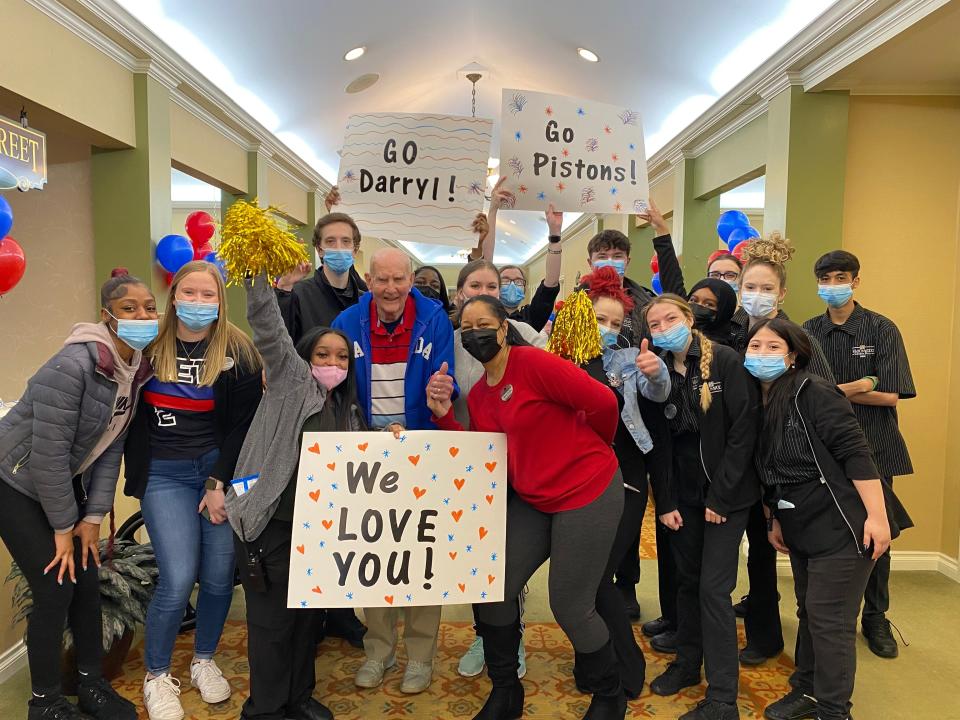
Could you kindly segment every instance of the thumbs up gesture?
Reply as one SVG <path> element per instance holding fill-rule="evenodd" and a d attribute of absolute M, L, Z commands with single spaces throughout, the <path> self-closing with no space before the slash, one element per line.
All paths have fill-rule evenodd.
<path fill-rule="evenodd" d="M 636 365 L 639 371 L 651 380 L 657 378 L 660 374 L 663 363 L 657 355 L 649 349 L 649 340 L 645 338 L 641 341 L 639 353 L 636 360 Z"/>
<path fill-rule="evenodd" d="M 426 400 L 427 406 L 436 418 L 442 418 L 447 414 L 452 406 L 452 395 L 454 387 L 454 378 L 448 374 L 449 368 L 448 363 L 444 361 L 437 372 L 432 375 L 427 385 L 426 394 Z"/>

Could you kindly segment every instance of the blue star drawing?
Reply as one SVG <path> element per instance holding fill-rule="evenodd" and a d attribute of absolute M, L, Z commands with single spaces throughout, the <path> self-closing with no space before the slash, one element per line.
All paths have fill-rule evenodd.
<path fill-rule="evenodd" d="M 312 576 L 313 571 L 312 568 L 307 568 L 306 573 L 306 574 L 308 577 Z"/>
<path fill-rule="evenodd" d="M 337 491 L 338 489 L 338 484 L 336 483 L 331 483 L 331 486 L 332 490 Z"/>
<path fill-rule="evenodd" d="M 425 443 L 424 450 L 428 452 L 432 449 L 432 448 L 431 444 L 427 443 L 426 445 Z"/>
<path fill-rule="evenodd" d="M 307 601 L 303 600 L 299 602 L 301 603 L 300 604 L 301 608 L 306 608 L 307 606 Z"/>
<path fill-rule="evenodd" d="M 520 142 L 522 138 L 522 134 L 519 130 L 515 132 L 514 136 L 516 141 Z"/>
<path fill-rule="evenodd" d="M 405 596 L 407 602 L 412 602 L 413 598 L 412 599 L 412 595 L 409 594 Z"/>
<path fill-rule="evenodd" d="M 337 454 L 342 453 L 342 445 L 336 445 L 335 447 Z"/>
<path fill-rule="evenodd" d="M 478 506 L 475 502 L 473 505 L 472 503 L 471 510 L 473 511 L 477 511 L 478 507 Z"/>
<path fill-rule="evenodd" d="M 455 535 L 453 534 L 448 534 L 448 541 L 452 542 L 455 538 Z"/>
<path fill-rule="evenodd" d="M 478 569 L 476 568 L 472 568 L 471 570 L 471 574 L 472 576 L 476 576 L 478 572 Z"/>
<path fill-rule="evenodd" d="M 449 591 L 444 591 L 442 594 L 442 598 L 446 599 L 449 595 Z"/>
<path fill-rule="evenodd" d="M 616 195 L 618 191 L 619 190 L 615 187 L 611 187 L 610 190 L 610 194 L 612 195 Z"/>
<path fill-rule="evenodd" d="M 474 469 L 472 465 L 468 465 L 465 469 L 465 472 L 469 473 L 473 472 L 473 468 Z"/>
<path fill-rule="evenodd" d="M 636 150 L 636 146 L 633 142 L 628 145 L 628 149 L 632 151 Z"/>
<path fill-rule="evenodd" d="M 314 476 L 312 475 L 308 475 L 307 479 L 309 483 L 310 482 L 314 482 Z"/>
<path fill-rule="evenodd" d="M 493 451 L 494 449 L 494 445 L 495 444 L 491 443 L 489 444 L 488 445 L 488 451 Z"/>
<path fill-rule="evenodd" d="M 432 474 L 431 477 L 431 481 L 436 482 L 438 478 L 438 475 L 436 474 Z"/>
<path fill-rule="evenodd" d="M 545 200 L 545 192 L 542 191 L 537 194 L 537 199 L 542 201 Z"/>
<path fill-rule="evenodd" d="M 325 548 L 325 541 L 320 541 L 319 546 L 321 549 L 324 548 Z"/>
<path fill-rule="evenodd" d="M 401 435 L 401 436 L 399 439 L 400 442 L 403 443 L 406 441 L 407 437 L 406 435 Z"/>
<path fill-rule="evenodd" d="M 491 482 L 491 489 L 496 489 L 497 485 L 498 484 L 494 481 L 495 482 Z"/>
<path fill-rule="evenodd" d="M 491 561 L 496 562 L 498 557 L 497 553 L 492 553 L 491 556 Z"/>
<path fill-rule="evenodd" d="M 577 110 L 577 115 L 582 117 L 586 115 L 584 108 L 580 107 Z"/>
<path fill-rule="evenodd" d="M 332 501 L 328 503 L 328 509 L 333 509 L 335 506 L 333 502 Z"/>
<path fill-rule="evenodd" d="M 352 592 L 348 592 L 346 595 L 346 599 L 349 600 L 353 600 L 354 595 Z"/>
<path fill-rule="evenodd" d="M 382 454 L 384 458 L 389 458 L 390 456 L 390 451 L 388 450 L 384 450 Z"/>
<path fill-rule="evenodd" d="M 481 599 L 486 599 L 487 595 L 486 591 L 482 591 L 484 592 L 481 592 Z"/>
<path fill-rule="evenodd" d="M 311 526 L 309 522 L 304 522 L 302 525 L 304 530 L 305 529 L 307 530 L 311 529 Z"/>
<path fill-rule="evenodd" d="M 450 501 L 450 498 L 444 498 L 443 500 L 443 504 L 445 505 L 449 505 Z"/>
<path fill-rule="evenodd" d="M 465 551 L 468 553 L 472 553 L 472 545 L 467 545 Z"/>

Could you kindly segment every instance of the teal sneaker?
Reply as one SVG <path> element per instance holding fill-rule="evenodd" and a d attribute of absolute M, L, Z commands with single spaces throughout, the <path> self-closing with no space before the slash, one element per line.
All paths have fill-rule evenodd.
<path fill-rule="evenodd" d="M 458 667 L 458 673 L 464 677 L 474 677 L 480 675 L 483 671 L 485 664 L 483 642 L 482 638 L 478 636 L 460 660 Z"/>
<path fill-rule="evenodd" d="M 523 679 L 527 672 L 525 647 L 522 639 L 519 647 L 518 656 L 519 667 L 518 670 L 518 678 Z"/>

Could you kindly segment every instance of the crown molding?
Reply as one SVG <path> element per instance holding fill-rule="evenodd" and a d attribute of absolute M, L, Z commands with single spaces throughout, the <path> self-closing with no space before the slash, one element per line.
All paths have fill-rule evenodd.
<path fill-rule="evenodd" d="M 777 76 L 770 78 L 768 82 L 758 87 L 755 93 L 767 102 L 774 97 L 790 87 L 802 85 L 801 73 L 793 71 L 787 71 Z"/>
<path fill-rule="evenodd" d="M 135 68 L 134 72 L 140 74 L 145 74 L 161 83 L 169 90 L 173 91 L 177 89 L 181 83 L 181 78 L 173 68 L 165 67 L 164 64 L 153 59 L 140 59 L 135 61 Z"/>
<path fill-rule="evenodd" d="M 197 119 L 214 129 L 226 138 L 248 152 L 253 151 L 254 147 L 249 140 L 222 121 L 210 113 L 193 100 L 177 89 L 173 89 L 170 94 L 171 101 L 192 115 Z"/>

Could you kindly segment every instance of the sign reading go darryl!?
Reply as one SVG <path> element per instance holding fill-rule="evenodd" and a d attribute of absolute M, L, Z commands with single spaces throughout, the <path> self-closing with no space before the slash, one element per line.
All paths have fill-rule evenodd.
<path fill-rule="evenodd" d="M 409 431 L 397 439 L 390 433 L 304 433 L 296 491 L 287 607 L 307 608 L 411 606 L 491 602 L 503 599 L 506 498 L 506 438 L 503 434 L 471 432 Z"/>
<path fill-rule="evenodd" d="M 21 127 L 21 124 L 0 116 L 0 190 L 17 189 L 24 191 L 31 189 L 42 189 L 47 180 L 46 147 L 46 135 L 33 129 Z"/>

